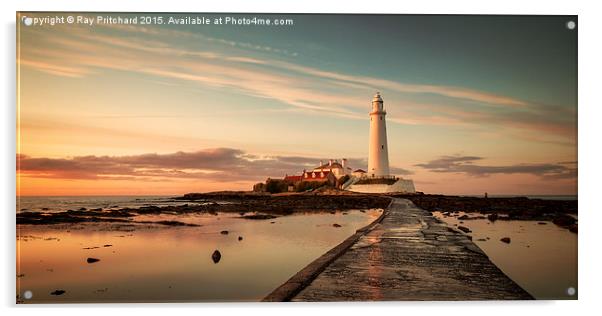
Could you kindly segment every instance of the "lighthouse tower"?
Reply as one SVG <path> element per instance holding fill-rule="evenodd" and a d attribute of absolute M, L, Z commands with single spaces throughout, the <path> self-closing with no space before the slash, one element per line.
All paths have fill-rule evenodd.
<path fill-rule="evenodd" d="M 368 170 L 365 174 L 362 169 L 356 175 L 356 171 L 350 180 L 343 185 L 343 189 L 354 192 L 373 193 L 390 193 L 395 192 L 416 193 L 413 180 L 395 176 L 390 174 L 388 155 L 388 149 L 386 127 L 386 112 L 383 105 L 383 99 L 378 91 L 372 101 L 372 110 L 369 114 L 370 120 L 369 153 L 368 160 Z"/>
<path fill-rule="evenodd" d="M 373 98 L 372 103 L 372 110 L 370 113 L 370 138 L 369 143 L 368 172 L 369 177 L 380 177 L 389 176 L 389 170 L 388 149 L 386 127 L 386 112 L 383 106 L 383 99 L 378 91 Z"/>

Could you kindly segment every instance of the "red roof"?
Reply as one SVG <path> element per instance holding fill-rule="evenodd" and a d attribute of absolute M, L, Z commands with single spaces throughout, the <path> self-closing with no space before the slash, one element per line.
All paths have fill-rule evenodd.
<path fill-rule="evenodd" d="M 291 175 L 293 176 L 286 176 L 284 177 L 284 181 L 295 182 L 301 181 L 302 180 L 302 176 L 298 175 L 300 176 Z"/>
<path fill-rule="evenodd" d="M 330 171 L 325 170 L 321 172 L 317 171 L 306 171 L 303 176 L 303 180 L 305 181 L 318 180 L 324 180 L 328 178 L 328 173 L 329 175 Z"/>

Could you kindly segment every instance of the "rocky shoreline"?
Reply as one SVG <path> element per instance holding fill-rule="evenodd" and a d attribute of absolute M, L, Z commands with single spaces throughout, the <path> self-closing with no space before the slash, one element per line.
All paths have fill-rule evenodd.
<path fill-rule="evenodd" d="M 216 215 L 220 212 L 239 213 L 242 218 L 254 220 L 270 219 L 279 216 L 302 212 L 337 211 L 356 209 L 365 209 L 386 208 L 390 202 L 390 198 L 381 196 L 357 194 L 345 195 L 318 195 L 302 194 L 280 195 L 256 194 L 245 192 L 220 192 L 216 193 L 191 193 L 175 199 L 179 201 L 189 201 L 189 204 L 169 206 L 145 206 L 138 208 L 123 208 L 115 210 L 89 209 L 70 210 L 58 212 L 21 212 L 16 215 L 16 223 L 37 225 L 92 222 L 104 222 L 153 224 L 171 226 L 188 226 L 192 225 L 177 221 L 134 221 L 135 217 L 141 215 L 161 215 L 200 214 L 204 213 Z"/>
<path fill-rule="evenodd" d="M 417 206 L 425 210 L 432 212 L 440 212 L 445 216 L 458 216 L 461 220 L 482 219 L 489 219 L 490 221 L 503 220 L 517 220 L 550 221 L 557 225 L 568 229 L 572 232 L 577 233 L 578 229 L 576 216 L 578 211 L 578 200 L 553 200 L 533 199 L 525 197 L 497 197 L 491 198 L 437 195 L 417 194 L 408 195 L 400 194 L 396 194 L 391 196 L 409 199 Z M 473 216 L 463 215 L 460 217 L 459 212 L 470 213 L 478 213 L 483 216 Z"/>
<path fill-rule="evenodd" d="M 341 210 L 386 208 L 392 198 L 404 198 L 412 201 L 416 206 L 431 212 L 440 212 L 445 216 L 463 216 L 463 220 L 477 219 L 502 220 L 523 220 L 550 221 L 573 232 L 577 233 L 577 200 L 552 200 L 532 199 L 524 197 L 496 198 L 470 197 L 421 194 L 367 194 L 336 190 L 307 193 L 273 194 L 265 193 L 228 191 L 207 193 L 190 193 L 173 199 L 186 203 L 181 205 L 163 206 L 145 206 L 137 208 L 126 208 L 105 210 L 101 209 L 83 209 L 58 212 L 21 212 L 16 215 L 17 224 L 47 224 L 97 222 L 121 222 L 178 226 L 187 226 L 188 224 L 177 221 L 135 221 L 134 218 L 139 215 L 156 215 L 167 214 L 172 215 L 202 213 L 206 213 L 215 215 L 220 212 L 239 213 L 242 218 L 253 220 L 269 219 L 279 216 L 302 212 L 333 211 Z M 482 214 L 482 216 L 459 215 L 460 212 Z"/>

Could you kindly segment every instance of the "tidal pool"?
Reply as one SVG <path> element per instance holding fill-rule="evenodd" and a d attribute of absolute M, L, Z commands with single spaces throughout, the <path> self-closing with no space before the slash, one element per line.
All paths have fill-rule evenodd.
<path fill-rule="evenodd" d="M 43 225 L 17 225 L 17 294 L 19 303 L 142 302 L 236 301 L 258 301 L 312 261 L 350 236 L 358 229 L 374 221 L 382 213 L 379 209 L 329 212 L 302 213 L 262 220 L 242 219 L 239 214 L 225 213 L 220 214 L 139 216 L 135 220 L 174 220 L 202 225 L 198 227 L 176 227 L 148 224 L 98 223 Z M 214 263 L 212 254 L 217 249 L 221 254 L 220 262 Z M 87 258 L 101 259 L 89 264 Z"/>
<path fill-rule="evenodd" d="M 549 221 L 498 220 L 494 222 L 485 219 L 461 220 L 453 216 L 445 216 L 440 212 L 432 212 L 435 216 L 454 228 L 460 225 L 468 228 L 473 232 L 467 233 L 473 237 L 473 242 L 485 252 L 493 263 L 515 282 L 537 299 L 577 299 L 577 273 L 578 269 L 577 258 L 577 235 L 564 228 L 559 227 Z M 474 217 L 481 214 L 475 214 L 459 212 L 457 216 L 467 215 Z M 499 240 L 507 236 L 511 240 L 509 244 Z"/>

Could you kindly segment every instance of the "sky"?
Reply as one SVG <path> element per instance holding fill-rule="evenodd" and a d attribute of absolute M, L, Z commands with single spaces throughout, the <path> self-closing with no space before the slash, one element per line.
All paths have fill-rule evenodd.
<path fill-rule="evenodd" d="M 448 194 L 577 194 L 577 30 L 565 26 L 577 17 L 565 16 L 274 15 L 154 14 L 165 19 L 200 16 L 209 20 L 246 17 L 292 19 L 294 25 L 272 26 L 246 25 L 191 25 L 49 24 L 17 27 L 18 103 L 17 195 L 174 195 L 221 190 L 250 190 L 253 184 L 315 167 L 322 160 L 348 158 L 351 168 L 367 168 L 370 100 L 380 90 L 386 111 L 391 173 L 413 180 L 419 192 Z M 24 16 L 41 18 L 58 13 L 20 13 Z M 111 16 L 134 17 L 141 14 L 102 14 Z M 82 14 L 94 19 L 100 14 Z"/>

